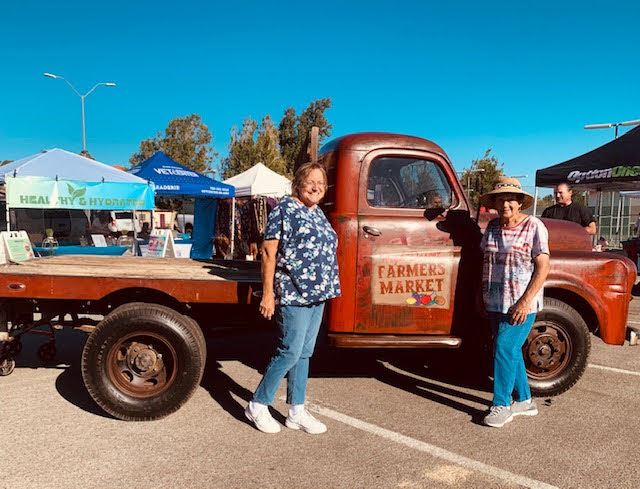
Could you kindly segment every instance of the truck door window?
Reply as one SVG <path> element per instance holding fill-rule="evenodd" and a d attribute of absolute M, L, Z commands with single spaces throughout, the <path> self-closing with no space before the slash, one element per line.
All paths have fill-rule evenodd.
<path fill-rule="evenodd" d="M 427 208 L 441 207 L 446 209 L 452 206 L 452 194 L 450 185 L 440 167 L 434 161 L 403 157 L 382 157 L 376 159 L 372 162 L 369 170 L 367 198 L 369 205 L 376 207 Z"/>

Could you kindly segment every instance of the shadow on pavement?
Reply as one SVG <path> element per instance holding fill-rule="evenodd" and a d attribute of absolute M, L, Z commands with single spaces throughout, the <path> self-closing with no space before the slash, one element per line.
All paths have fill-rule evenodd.
<path fill-rule="evenodd" d="M 27 334 L 22 337 L 23 348 L 16 360 L 16 368 L 38 368 L 57 369 L 62 371 L 55 381 L 56 389 L 63 398 L 72 404 L 88 412 L 105 417 L 112 418 L 101 409 L 93 400 L 85 388 L 81 372 L 81 362 L 82 350 L 88 336 L 87 332 L 68 328 L 56 332 L 56 354 L 54 359 L 48 362 L 41 360 L 37 353 L 39 347 L 49 341 L 48 337 L 37 335 Z"/>
<path fill-rule="evenodd" d="M 480 423 L 486 412 L 489 402 L 486 398 L 467 391 L 472 390 L 490 393 L 492 388 L 488 370 L 482 363 L 470 363 L 462 352 L 452 351 L 421 350 L 405 351 L 371 351 L 343 350 L 333 351 L 329 350 L 325 353 L 319 352 L 318 361 L 312 364 L 312 377 L 342 377 L 357 376 L 374 378 L 386 384 L 467 414 L 471 417 L 472 421 Z M 478 409 L 468 403 L 479 404 L 486 407 Z M 331 359 L 323 358 L 328 355 Z"/>
<path fill-rule="evenodd" d="M 95 402 L 85 388 L 80 368 L 80 357 L 56 379 L 56 388 L 62 397 L 69 402 L 83 410 L 95 415 L 111 419 L 116 419 L 101 409 Z"/>
<path fill-rule="evenodd" d="M 474 422 L 480 423 L 487 408 L 477 409 L 468 403 L 473 403 L 488 406 L 488 399 L 464 390 L 469 389 L 490 393 L 492 389 L 489 373 L 490 360 L 476 356 L 473 362 L 467 354 L 458 351 L 416 350 L 393 351 L 387 350 L 335 349 L 319 345 L 311 361 L 310 377 L 321 378 L 333 377 L 344 378 L 374 378 L 391 386 L 468 414 Z M 241 406 L 233 397 L 232 393 L 248 402 L 254 392 L 237 383 L 222 371 L 220 361 L 236 360 L 262 374 L 277 343 L 277 334 L 269 330 L 262 332 L 248 332 L 220 337 L 208 336 L 208 365 L 201 384 L 220 405 L 238 420 L 245 420 L 243 411 L 246 404 Z M 283 421 L 284 417 L 274 412 L 275 417 L 281 416 Z"/>
<path fill-rule="evenodd" d="M 468 358 L 460 352 L 431 350 L 393 352 L 386 350 L 333 349 L 319 344 L 311 361 L 310 377 L 373 378 L 391 386 L 470 415 L 474 421 L 480 422 L 484 413 L 468 403 L 488 404 L 487 400 L 463 389 L 491 392 L 491 383 L 488 377 L 488 370 L 477 363 L 470 363 Z M 220 361 L 231 360 L 238 361 L 262 374 L 277 343 L 277 332 L 271 329 L 260 331 L 245 329 L 236 332 L 207 332 L 208 359 L 201 385 L 222 408 L 238 420 L 247 422 L 243 410 L 252 396 L 252 390 L 239 384 L 223 371 Z M 46 363 L 39 359 L 36 352 L 39 346 L 49 340 L 45 337 L 25 336 L 23 350 L 17 359 L 17 368 L 56 368 L 62 371 L 56 380 L 56 388 L 62 397 L 72 404 L 90 413 L 111 419 L 93 400 L 85 388 L 81 373 L 81 354 L 88 334 L 78 330 L 66 329 L 57 333 L 58 351 L 54 362 Z M 284 416 L 274 411 L 274 417 L 284 423 Z"/>
<path fill-rule="evenodd" d="M 201 385 L 218 404 L 226 411 L 239 421 L 247 421 L 244 413 L 244 409 L 246 405 L 252 397 L 252 392 L 239 384 L 221 370 L 222 366 L 217 360 L 208 360 L 202 380 Z M 245 404 L 242 404 L 231 395 L 234 394 L 244 400 Z"/>
<path fill-rule="evenodd" d="M 244 415 L 244 409 L 253 396 L 253 391 L 242 386 L 222 371 L 222 365 L 218 362 L 228 360 L 236 360 L 257 371 L 263 373 L 270 358 L 271 352 L 275 350 L 277 338 L 275 330 L 269 330 L 262 331 L 242 330 L 234 334 L 222 334 L 208 333 L 207 338 L 207 363 L 201 385 L 222 408 L 238 420 L 253 426 Z M 285 422 L 285 417 L 275 410 L 271 410 L 273 417 L 281 423 Z M 242 398 L 242 402 L 237 401 L 232 395 Z"/>
<path fill-rule="evenodd" d="M 420 362 L 407 365 L 405 361 L 392 361 L 382 364 L 376 379 L 389 385 L 399 388 L 433 402 L 438 403 L 469 415 L 474 423 L 481 424 L 490 403 L 488 399 L 462 389 L 471 389 L 477 391 L 491 393 L 492 386 L 487 370 L 474 365 L 468 365 L 464 369 L 458 352 L 439 352 L 434 358 L 429 358 L 428 363 Z M 484 407 L 479 409 L 468 404 L 471 403 L 478 404 Z"/>

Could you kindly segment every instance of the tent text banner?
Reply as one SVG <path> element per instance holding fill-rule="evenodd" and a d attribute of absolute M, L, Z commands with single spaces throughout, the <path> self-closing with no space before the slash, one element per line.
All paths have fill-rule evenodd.
<path fill-rule="evenodd" d="M 6 193 L 7 205 L 12 208 L 58 208 L 71 209 L 150 210 L 154 208 L 154 190 L 152 185 L 145 183 L 115 182 L 90 182 L 62 179 L 57 180 L 45 177 L 36 177 L 32 176 L 16 177 L 6 176 Z"/>

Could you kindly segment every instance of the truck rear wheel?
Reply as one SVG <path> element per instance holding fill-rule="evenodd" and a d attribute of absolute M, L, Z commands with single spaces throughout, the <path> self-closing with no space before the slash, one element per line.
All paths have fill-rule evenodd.
<path fill-rule="evenodd" d="M 145 303 L 129 303 L 115 309 L 98 324 L 85 345 L 82 358 L 82 374 L 86 388 L 97 404 L 109 414 L 119 419 L 140 421 L 158 419 L 177 411 L 191 396 L 199 385 L 204 369 L 206 353 L 202 351 L 204 338 L 197 324 L 176 311 L 164 306 Z"/>
<path fill-rule="evenodd" d="M 206 340 L 201 328 L 198 323 L 194 318 L 190 316 L 184 315 L 183 317 L 191 324 L 193 328 L 197 333 L 196 335 L 200 349 L 202 362 L 204 367 L 206 365 L 207 349 Z"/>
<path fill-rule="evenodd" d="M 591 346 L 590 334 L 586 323 L 577 311 L 564 302 L 551 298 L 545 298 L 543 310 L 538 313 L 536 320 L 522 349 L 532 394 L 539 397 L 558 395 L 568 390 L 580 379 L 586 368 Z"/>

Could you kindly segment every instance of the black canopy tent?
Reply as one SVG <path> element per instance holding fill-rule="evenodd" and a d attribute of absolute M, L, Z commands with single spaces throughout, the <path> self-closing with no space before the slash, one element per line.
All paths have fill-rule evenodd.
<path fill-rule="evenodd" d="M 587 153 L 564 162 L 536 171 L 536 205 L 537 203 L 537 187 L 553 187 L 561 183 L 568 183 L 574 188 L 581 190 L 598 190 L 597 214 L 598 224 L 600 230 L 602 207 L 602 191 L 619 191 L 640 190 L 640 125 L 629 131 L 622 136 Z M 619 200 L 616 233 L 620 232 L 620 221 L 623 203 Z"/>
<path fill-rule="evenodd" d="M 637 126 L 620 137 L 576 158 L 536 171 L 536 187 L 552 187 L 561 183 L 568 183 L 577 188 L 603 191 L 630 190 L 640 190 L 640 126 Z"/>

